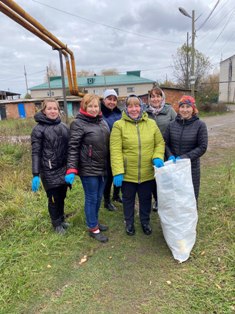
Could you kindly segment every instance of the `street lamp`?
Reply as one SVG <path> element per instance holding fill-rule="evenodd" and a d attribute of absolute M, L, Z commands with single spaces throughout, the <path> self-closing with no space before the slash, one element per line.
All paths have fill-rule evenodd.
<path fill-rule="evenodd" d="M 192 10 L 192 15 L 189 14 L 185 9 L 180 7 L 179 10 L 182 14 L 192 19 L 192 48 L 191 46 L 192 54 L 191 74 L 190 78 L 191 90 L 191 96 L 193 96 L 194 98 L 195 90 L 195 50 L 194 46 L 195 38 L 195 12 L 196 11 Z"/>

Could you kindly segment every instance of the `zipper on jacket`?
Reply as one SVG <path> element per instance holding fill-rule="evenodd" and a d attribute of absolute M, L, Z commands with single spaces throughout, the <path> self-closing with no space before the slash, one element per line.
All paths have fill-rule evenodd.
<path fill-rule="evenodd" d="M 138 155 L 138 182 L 140 185 L 141 181 L 141 146 L 140 133 L 138 123 L 136 122 L 137 133 L 138 139 L 138 148 L 139 146 Z"/>
<path fill-rule="evenodd" d="M 89 145 L 88 154 L 88 155 L 91 160 L 92 156 L 92 145 Z"/>
<path fill-rule="evenodd" d="M 179 155 L 181 155 L 182 140 L 182 138 L 184 130 L 185 124 L 185 120 L 183 120 L 182 125 L 183 125 L 180 136 L 179 145 Z"/>
<path fill-rule="evenodd" d="M 52 166 L 50 158 L 48 161 L 49 165 L 49 169 L 52 169 Z"/>

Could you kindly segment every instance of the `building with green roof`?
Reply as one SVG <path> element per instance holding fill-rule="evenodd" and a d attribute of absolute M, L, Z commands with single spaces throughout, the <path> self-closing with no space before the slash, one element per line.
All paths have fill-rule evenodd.
<path fill-rule="evenodd" d="M 140 71 L 127 71 L 126 74 L 112 75 L 105 76 L 101 75 L 95 75 L 87 77 L 78 77 L 77 79 L 79 90 L 82 92 L 93 93 L 102 96 L 105 89 L 115 89 L 117 93 L 120 97 L 125 97 L 131 94 L 141 95 L 146 93 L 152 88 L 155 81 L 141 77 L 140 75 Z M 32 98 L 42 98 L 51 96 L 56 97 L 63 96 L 61 76 L 53 76 L 55 77 L 50 77 L 50 81 L 30 88 Z M 68 81 L 65 77 L 65 83 L 67 95 L 69 95 Z"/>

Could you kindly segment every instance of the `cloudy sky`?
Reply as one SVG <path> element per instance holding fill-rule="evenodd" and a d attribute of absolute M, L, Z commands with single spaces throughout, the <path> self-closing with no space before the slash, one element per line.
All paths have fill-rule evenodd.
<path fill-rule="evenodd" d="M 196 19 L 195 26 L 196 30 L 195 48 L 210 58 L 214 70 L 219 69 L 219 62 L 235 54 L 235 0 L 173 0 L 169 1 L 157 0 L 39 0 L 19 0 L 15 2 L 70 48 L 74 53 L 77 71 L 86 70 L 99 74 L 103 69 L 115 68 L 121 73 L 131 70 L 141 70 L 141 76 L 147 78 L 162 82 L 167 78 L 174 81 L 172 68 L 173 58 L 178 48 L 186 42 L 187 32 L 189 32 L 191 43 L 191 32 L 192 20 L 179 12 L 178 8 L 183 7 L 190 15 L 194 9 Z M 0 83 L 0 90 L 8 90 L 25 94 L 26 90 L 24 67 L 26 68 L 28 87 L 43 83 L 46 72 L 46 67 L 51 63 L 59 69 L 59 59 L 57 51 L 53 51 L 51 47 L 8 17 L 0 12 L 0 66 L 1 70 Z"/>

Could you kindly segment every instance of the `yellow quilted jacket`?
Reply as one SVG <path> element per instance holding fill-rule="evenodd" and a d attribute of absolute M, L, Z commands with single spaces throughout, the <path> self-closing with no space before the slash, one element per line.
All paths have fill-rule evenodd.
<path fill-rule="evenodd" d="M 124 174 L 124 181 L 130 182 L 139 183 L 154 179 L 154 171 L 152 161 L 155 158 L 159 158 L 164 159 L 165 144 L 161 133 L 154 120 L 148 118 L 147 112 L 143 113 L 142 117 L 139 121 L 135 121 L 128 117 L 124 111 L 122 114 L 122 118 L 114 123 L 111 134 L 110 141 L 111 163 L 113 176 L 120 174 Z"/>

